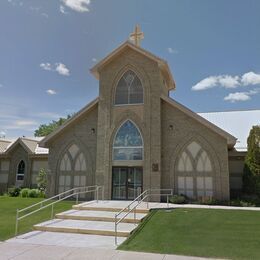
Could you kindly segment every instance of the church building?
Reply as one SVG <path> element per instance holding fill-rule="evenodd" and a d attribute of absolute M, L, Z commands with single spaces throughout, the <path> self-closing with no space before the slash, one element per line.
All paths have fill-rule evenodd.
<path fill-rule="evenodd" d="M 230 197 L 229 184 L 228 153 L 236 143 L 236 138 L 169 97 L 169 92 L 175 90 L 175 82 L 167 62 L 144 49 L 139 46 L 143 35 L 137 26 L 135 32 L 130 36 L 133 41 L 126 41 L 98 63 L 91 69 L 91 73 L 99 80 L 99 97 L 91 102 L 57 130 L 41 141 L 40 145 L 49 149 L 50 193 L 52 195 L 76 186 L 101 185 L 105 187 L 105 199 L 133 199 L 142 191 L 149 189 L 162 189 L 173 188 L 175 193 L 183 194 L 193 198 L 208 196 L 223 200 Z"/>
<path fill-rule="evenodd" d="M 99 82 L 99 97 L 92 101 L 56 130 L 38 142 L 37 149 L 44 149 L 37 155 L 34 151 L 30 156 L 49 163 L 45 167 L 48 173 L 48 195 L 51 196 L 75 187 L 97 185 L 104 186 L 105 199 L 120 200 L 131 200 L 147 189 L 173 189 L 174 194 L 184 194 L 190 198 L 199 199 L 205 197 L 211 197 L 221 200 L 230 199 L 230 189 L 242 189 L 242 174 L 246 150 L 240 151 L 236 149 L 236 137 L 215 124 L 207 120 L 207 116 L 196 113 L 169 97 L 170 91 L 174 91 L 176 87 L 174 79 L 167 62 L 159 57 L 140 47 L 140 41 L 144 36 L 137 25 L 135 32 L 131 34 L 130 39 L 114 50 L 92 68 L 91 72 Z M 10 172 L 8 184 L 14 184 L 16 180 L 11 178 L 11 171 L 6 170 L 6 175 Z M 8 157 L 4 151 L 0 158 L 11 160 L 11 148 Z M 16 159 L 13 170 L 21 160 Z M 23 143 L 21 139 L 13 149 Z M 29 166 L 28 161 L 25 156 L 24 163 Z M 28 176 L 27 181 L 34 179 Z"/>

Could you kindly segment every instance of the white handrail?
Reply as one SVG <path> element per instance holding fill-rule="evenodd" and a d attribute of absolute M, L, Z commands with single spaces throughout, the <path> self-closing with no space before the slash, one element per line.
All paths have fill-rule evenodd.
<path fill-rule="evenodd" d="M 137 197 L 124 208 L 121 210 L 116 214 L 115 215 L 115 243 L 117 246 L 117 227 L 119 223 L 123 221 L 133 210 L 134 212 L 134 220 L 136 220 L 136 208 L 147 198 L 151 196 L 167 196 L 167 207 L 169 207 L 169 196 L 172 196 L 173 194 L 173 189 L 149 189 L 151 190 L 146 190 Z M 118 219 L 118 216 L 124 212 L 126 212 L 122 217 Z M 137 203 L 132 209 L 130 208 L 136 201 Z M 159 191 L 159 193 L 152 194 L 152 191 Z M 161 193 L 161 191 L 171 191 L 167 193 Z M 148 207 L 148 199 L 147 201 L 147 209 Z"/>
<path fill-rule="evenodd" d="M 51 216 L 51 220 L 53 217 L 54 209 L 54 205 L 59 202 L 69 198 L 73 196 L 76 196 L 76 203 L 78 203 L 78 200 L 79 194 L 88 193 L 94 192 L 94 196 L 96 197 L 97 203 L 98 201 L 98 195 L 99 189 L 102 189 L 102 200 L 104 200 L 104 187 L 95 185 L 93 186 L 79 187 L 71 189 L 56 195 L 50 198 L 44 200 L 22 209 L 17 209 L 16 214 L 15 237 L 16 235 L 17 237 L 19 221 L 33 214 L 50 206 L 52 206 Z M 35 207 L 40 205 L 40 208 L 33 210 L 33 211 L 21 216 L 19 216 L 22 212 L 26 211 Z M 51 201 L 53 201 L 52 202 L 46 205 L 44 205 L 45 203 Z"/>

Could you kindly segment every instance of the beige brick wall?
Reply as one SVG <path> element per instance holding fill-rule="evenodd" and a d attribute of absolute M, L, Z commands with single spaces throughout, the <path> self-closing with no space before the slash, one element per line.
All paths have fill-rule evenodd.
<path fill-rule="evenodd" d="M 177 172 L 176 168 L 179 156 L 183 148 L 193 140 L 197 141 L 208 154 L 213 165 L 213 174 L 212 174 L 214 186 L 214 196 L 219 199 L 229 199 L 229 183 L 228 160 L 227 144 L 225 139 L 193 119 L 178 109 L 173 107 L 164 101 L 162 101 L 162 167 L 162 187 L 167 188 L 173 188 L 176 194 L 176 176 Z M 172 129 L 168 126 L 173 125 Z"/>
<path fill-rule="evenodd" d="M 160 188 L 161 174 L 161 121 L 160 117 L 161 113 L 160 95 L 167 92 L 166 87 L 163 83 L 163 80 L 157 64 L 146 57 L 129 49 L 100 70 L 100 97 L 98 115 L 98 130 L 96 178 L 97 184 L 106 186 L 105 194 L 107 199 L 111 199 L 112 173 L 112 145 L 115 133 L 118 128 L 125 120 L 130 119 L 138 126 L 142 134 L 144 141 L 144 159 L 142 164 L 143 168 L 143 189 L 156 188 Z M 144 92 L 144 105 L 114 106 L 113 102 L 115 93 L 115 89 L 118 81 L 124 73 L 129 69 L 133 70 L 138 76 L 143 84 Z M 152 172 L 152 163 L 159 163 L 159 172 Z M 130 165 L 134 165 L 133 161 Z"/>
<path fill-rule="evenodd" d="M 88 111 L 64 130 L 64 131 L 55 138 L 53 142 L 49 144 L 49 164 L 48 187 L 48 194 L 51 195 L 57 194 L 58 192 L 59 167 L 61 159 L 68 148 L 74 143 L 76 144 L 83 153 L 85 157 L 87 167 L 86 174 L 85 172 L 88 182 L 86 185 L 90 186 L 95 183 L 96 152 L 97 125 L 97 105 Z M 93 127 L 95 129 L 95 133 L 91 132 Z"/>

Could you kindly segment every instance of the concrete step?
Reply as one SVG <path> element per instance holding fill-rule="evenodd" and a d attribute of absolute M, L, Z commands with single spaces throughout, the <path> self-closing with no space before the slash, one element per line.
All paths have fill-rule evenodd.
<path fill-rule="evenodd" d="M 121 201 L 101 201 L 97 203 L 96 201 L 91 201 L 93 202 L 85 202 L 77 205 L 73 205 L 73 209 L 78 210 L 85 210 L 100 211 L 104 211 L 117 212 L 121 211 L 124 207 L 128 205 L 131 202 Z M 138 213 L 147 214 L 149 211 L 150 210 L 146 208 L 146 203 L 143 203 L 136 208 L 136 213 Z"/>
<path fill-rule="evenodd" d="M 74 220 L 68 219 L 53 219 L 55 220 L 50 220 L 33 226 L 35 230 L 54 232 L 76 233 L 81 234 L 89 234 L 98 235 L 111 236 L 115 236 L 115 226 L 113 222 L 95 221 Z M 128 223 L 119 223 L 117 231 L 117 237 L 126 237 L 130 235 L 130 234 L 137 226 L 136 224 Z"/>
<path fill-rule="evenodd" d="M 57 213 L 55 217 L 59 219 L 65 219 L 80 220 L 97 221 L 114 222 L 115 220 L 115 216 L 116 212 L 110 211 L 102 211 L 82 210 L 69 210 L 58 214 Z M 134 217 L 134 213 L 130 213 L 126 218 L 122 220 L 122 223 L 138 223 L 147 215 L 143 213 L 136 213 Z M 122 218 L 123 214 L 119 216 Z"/>

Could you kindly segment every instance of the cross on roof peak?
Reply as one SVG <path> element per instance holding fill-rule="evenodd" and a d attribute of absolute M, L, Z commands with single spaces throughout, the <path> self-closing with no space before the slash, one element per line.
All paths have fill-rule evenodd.
<path fill-rule="evenodd" d="M 134 42 L 135 45 L 140 46 L 140 44 L 141 40 L 144 38 L 144 34 L 142 31 L 141 33 L 140 26 L 137 24 L 135 27 L 134 32 L 130 34 L 129 39 Z"/>

